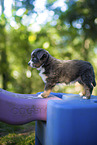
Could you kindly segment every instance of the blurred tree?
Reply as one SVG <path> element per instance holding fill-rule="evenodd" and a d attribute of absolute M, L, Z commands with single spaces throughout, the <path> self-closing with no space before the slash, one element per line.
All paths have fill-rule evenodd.
<path fill-rule="evenodd" d="M 59 17 L 55 26 L 58 31 L 58 32 L 62 39 L 63 37 L 63 45 L 66 46 L 70 45 L 71 43 L 71 47 L 75 50 L 82 55 L 84 60 L 89 60 L 90 56 L 90 53 L 93 52 L 93 45 L 94 43 L 97 39 L 96 32 L 97 34 L 97 8 L 96 10 L 97 5 L 97 1 L 95 0 L 77 0 L 79 1 L 74 0 L 70 0 L 70 1 L 67 0 L 63 2 L 66 3 L 67 7 L 67 9 L 65 12 L 59 7 L 53 8 L 53 5 L 54 3 L 51 4 L 50 2 L 49 6 L 47 3 L 47 8 L 49 8 L 49 10 L 53 10 L 55 13 L 55 15 L 58 15 Z"/>
<path fill-rule="evenodd" d="M 84 32 L 85 37 L 86 39 L 89 38 L 93 39 L 94 41 L 97 40 L 97 35 L 96 37 L 97 29 L 97 1 L 95 0 L 81 0 L 77 1 L 72 1 L 71 3 L 67 2 L 67 4 L 69 7 L 68 11 L 65 13 L 65 17 L 63 18 L 62 17 L 61 15 L 61 18 L 64 19 L 68 21 L 72 26 L 75 21 L 76 21 L 76 25 L 74 26 L 78 29 L 81 29 L 82 28 Z"/>
<path fill-rule="evenodd" d="M 6 39 L 8 39 L 6 37 L 7 35 L 5 27 L 7 22 L 7 20 L 4 14 L 4 0 L 1 0 L 1 3 L 0 3 L 2 11 L 0 21 L 0 59 L 1 57 L 0 66 L 0 72 L 2 79 L 2 85 L 3 89 L 7 89 L 7 85 L 9 78 L 10 74 L 9 76 L 9 65 L 7 59 L 7 51 L 6 53 L 7 49 Z"/>
<path fill-rule="evenodd" d="M 27 14 L 28 15 L 33 13 L 34 11 L 34 4 L 35 0 L 14 0 L 13 9 L 14 11 L 15 9 L 14 13 L 15 12 L 20 9 L 24 8 L 25 10 L 25 14 Z"/>
<path fill-rule="evenodd" d="M 89 51 L 90 53 L 92 49 L 92 53 L 93 51 L 93 47 L 91 48 L 91 43 L 93 39 L 94 43 L 97 39 L 96 32 L 97 34 L 97 21 L 96 23 L 97 15 L 97 8 L 96 10 L 97 5 L 97 1 L 95 0 L 86 0 L 82 1 L 80 0 L 78 1 L 73 1 L 70 3 L 67 2 L 67 4 L 69 7 L 68 11 L 65 13 L 65 17 L 63 18 L 62 14 L 60 17 L 60 18 L 64 20 L 64 19 L 67 20 L 68 23 L 69 21 L 69 24 L 77 29 L 83 37 L 83 56 L 85 60 L 88 60 L 89 58 Z M 80 32 L 81 31 L 83 32 Z"/>
<path fill-rule="evenodd" d="M 27 71 L 28 66 L 28 62 L 30 58 L 31 48 L 29 41 L 29 37 L 31 36 L 31 32 L 29 32 L 27 31 L 27 27 L 21 24 L 19 28 L 16 30 L 13 28 L 11 28 L 9 38 L 10 42 L 9 47 L 9 54 L 11 57 L 9 58 L 10 66 L 12 70 L 11 75 L 11 76 L 15 79 L 11 80 L 12 86 L 11 84 L 11 89 L 12 89 L 16 92 L 22 93 L 26 92 L 24 93 L 29 93 L 33 92 L 33 87 L 31 87 L 33 84 L 33 82 L 31 78 L 30 79 L 28 78 L 32 76 L 27 75 L 27 73 L 31 73 L 29 69 L 29 72 L 27 72 L 28 70 Z"/>

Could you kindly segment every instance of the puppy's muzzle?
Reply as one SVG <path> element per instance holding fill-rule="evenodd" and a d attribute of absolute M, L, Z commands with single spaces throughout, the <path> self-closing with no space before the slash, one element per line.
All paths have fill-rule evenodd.
<path fill-rule="evenodd" d="M 28 62 L 29 67 L 30 66 L 30 62 Z"/>
<path fill-rule="evenodd" d="M 33 67 L 33 62 L 30 60 L 28 63 L 29 66 L 33 68 L 34 66 Z"/>

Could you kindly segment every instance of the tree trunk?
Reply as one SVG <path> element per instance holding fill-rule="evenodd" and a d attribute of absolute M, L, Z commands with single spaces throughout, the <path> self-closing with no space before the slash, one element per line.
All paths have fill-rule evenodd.
<path fill-rule="evenodd" d="M 5 29 L 6 21 L 6 17 L 5 19 L 5 25 L 4 23 L 2 24 L 1 22 L 0 27 L 0 31 L 1 35 L 0 42 L 1 43 L 0 46 L 1 60 L 0 69 L 1 69 L 0 73 L 1 71 L 2 81 L 3 79 L 2 85 L 3 89 L 7 90 L 5 89 L 7 89 L 7 84 L 9 76 L 9 72 L 8 69 L 9 71 L 8 67 L 9 69 L 8 64 L 6 50 L 6 34 Z M 1 0 L 1 1 L 2 15 L 4 12 L 4 0 Z M 3 18 L 4 20 L 4 17 Z"/>

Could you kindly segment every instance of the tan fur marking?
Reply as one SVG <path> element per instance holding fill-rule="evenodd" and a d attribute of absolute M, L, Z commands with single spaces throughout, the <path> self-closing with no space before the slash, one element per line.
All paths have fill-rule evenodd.
<path fill-rule="evenodd" d="M 52 90 L 46 90 L 48 91 L 45 90 L 41 95 L 42 97 L 47 98 L 49 95 L 51 91 Z"/>

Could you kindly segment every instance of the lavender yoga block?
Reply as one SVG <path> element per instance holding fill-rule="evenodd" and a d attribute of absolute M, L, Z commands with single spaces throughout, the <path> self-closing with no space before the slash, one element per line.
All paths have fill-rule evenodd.
<path fill-rule="evenodd" d="M 19 94 L 6 91 L 2 89 L 0 89 L 0 121 L 10 124 L 14 124 L 16 125 L 23 124 L 33 121 L 38 120 L 42 120 L 46 121 L 47 117 L 47 102 L 50 100 L 58 100 L 61 99 L 52 95 L 50 96 L 52 97 L 46 98 L 39 98 L 38 99 L 37 94 Z"/>

